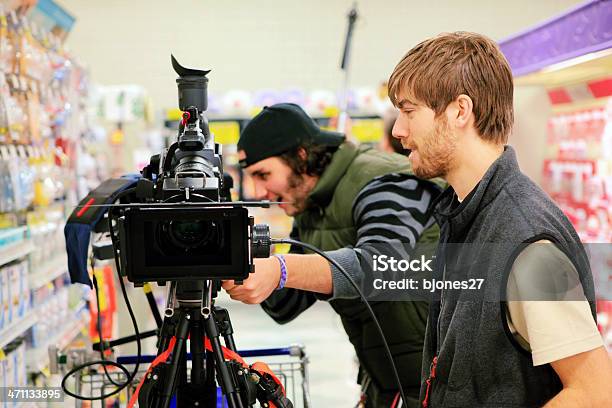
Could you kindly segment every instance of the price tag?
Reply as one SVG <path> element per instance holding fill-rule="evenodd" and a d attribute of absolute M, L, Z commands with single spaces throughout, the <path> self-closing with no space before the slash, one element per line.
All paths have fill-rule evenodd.
<path fill-rule="evenodd" d="M 25 18 L 25 16 L 24 15 L 21 19 L 21 24 L 25 30 L 26 32 L 30 33 L 32 32 L 29 20 Z"/>
<path fill-rule="evenodd" d="M 23 145 L 18 145 L 17 148 L 18 157 L 23 158 L 27 158 L 25 148 Z"/>
<path fill-rule="evenodd" d="M 15 88 L 13 80 L 13 75 L 6 73 L 5 75 L 5 79 L 6 83 L 9 87 L 9 88 L 13 89 Z"/>
<path fill-rule="evenodd" d="M 4 351 L 1 347 L 0 350 L 0 361 L 5 360 L 6 358 L 6 356 Z"/>
<path fill-rule="evenodd" d="M 8 160 L 9 156 L 8 149 L 6 145 L 0 145 L 0 154 L 2 159 L 4 160 Z"/>
<path fill-rule="evenodd" d="M 26 145 L 26 150 L 28 157 L 33 158 L 34 156 L 34 150 L 33 146 L 29 145 L 27 147 Z"/>
<path fill-rule="evenodd" d="M 46 32 L 42 31 L 42 44 L 44 48 L 50 48 L 50 45 L 48 37 Z"/>
<path fill-rule="evenodd" d="M 19 85 L 17 75 L 13 73 L 9 74 L 11 75 L 7 75 L 7 78 L 9 85 L 12 89 L 13 90 L 19 90 Z"/>
<path fill-rule="evenodd" d="M 16 145 L 9 145 L 8 148 L 9 154 L 9 158 L 16 158 L 17 156 L 17 150 L 15 146 Z"/>

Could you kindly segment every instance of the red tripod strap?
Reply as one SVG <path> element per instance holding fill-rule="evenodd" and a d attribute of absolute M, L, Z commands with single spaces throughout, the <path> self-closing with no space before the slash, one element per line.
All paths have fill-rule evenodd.
<path fill-rule="evenodd" d="M 262 374 L 268 374 L 281 388 L 283 395 L 287 395 L 286 394 L 284 387 L 282 383 L 269 367 L 268 365 L 262 362 L 255 362 L 250 368 Z M 221 347 L 225 359 L 235 361 L 242 365 L 244 368 L 249 368 L 248 364 L 244 360 L 239 354 L 223 346 Z M 206 350 L 212 352 L 212 346 L 208 338 L 205 338 L 205 342 L 204 345 Z M 274 404 L 270 403 L 270 408 L 275 408 Z"/>
<path fill-rule="evenodd" d="M 397 408 L 399 405 L 400 399 L 400 393 L 398 392 L 395 397 L 392 403 L 391 408 Z"/>
<path fill-rule="evenodd" d="M 159 364 L 167 361 L 168 358 L 172 352 L 176 342 L 176 337 L 172 337 L 170 341 L 167 349 L 155 358 L 142 378 L 134 393 L 130 399 L 128 403 L 127 408 L 133 408 L 135 403 L 137 402 L 139 393 L 144 381 L 153 368 Z"/>
<path fill-rule="evenodd" d="M 131 398 L 128 403 L 127 408 L 133 408 L 138 399 L 139 392 L 147 376 L 152 370 L 155 367 L 161 363 L 166 362 L 173 350 L 176 343 L 176 337 L 172 337 L 170 341 L 167 349 L 155 358 L 145 373 Z M 250 367 L 260 373 L 269 375 L 281 388 L 283 395 L 286 395 L 284 387 L 280 380 L 276 377 L 268 365 L 262 362 L 256 362 Z M 225 359 L 237 362 L 247 369 L 249 367 L 239 354 L 227 348 L 222 346 L 222 352 Z M 206 350 L 212 352 L 212 346 L 208 338 L 205 338 L 204 345 Z M 269 407 L 276 408 L 272 402 Z"/>
<path fill-rule="evenodd" d="M 243 367 L 248 368 L 248 364 L 244 361 L 240 355 L 233 351 L 223 346 L 221 346 L 223 355 L 226 360 L 230 360 L 235 361 L 242 365 Z M 206 337 L 204 342 L 204 346 L 206 350 L 212 352 L 212 346 L 208 337 Z"/>

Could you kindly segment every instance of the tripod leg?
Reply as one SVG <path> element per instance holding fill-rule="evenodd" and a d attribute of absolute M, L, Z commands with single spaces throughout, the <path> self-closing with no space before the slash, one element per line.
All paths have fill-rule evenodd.
<path fill-rule="evenodd" d="M 162 324 L 162 318 L 160 314 L 159 309 L 156 302 L 155 297 L 153 294 L 151 284 L 147 282 L 143 287 L 147 300 L 156 323 L 158 330 Z"/>
<path fill-rule="evenodd" d="M 213 315 L 221 333 L 225 341 L 227 347 L 233 351 L 237 351 L 237 350 L 233 336 L 234 331 L 231 322 L 227 309 L 215 306 Z"/>
<path fill-rule="evenodd" d="M 172 317 L 166 316 L 163 331 L 164 335 L 160 340 L 161 345 L 169 342 L 169 337 L 172 337 L 172 328 L 176 327 L 175 333 L 176 341 L 169 359 L 155 367 L 151 373 L 147 376 L 142 386 L 138 397 L 139 405 L 148 408 L 168 408 L 173 394 L 177 384 L 180 380 L 177 375 L 184 359 L 187 335 L 189 330 L 190 314 L 181 310 Z M 159 347 L 158 356 L 165 352 L 168 346 L 164 348 Z"/>
<path fill-rule="evenodd" d="M 169 406 L 176 383 L 177 374 L 179 369 L 182 353 L 184 353 L 189 327 L 190 319 L 191 317 L 189 313 L 181 313 L 179 315 L 179 321 L 176 333 L 176 343 L 174 351 L 172 355 L 170 364 L 165 383 L 160 394 L 162 404 L 161 405 L 162 408 L 166 408 Z"/>
<path fill-rule="evenodd" d="M 204 349 L 201 339 L 203 338 L 204 331 L 199 319 L 195 318 L 190 329 L 190 348 L 192 359 L 191 379 L 191 383 L 196 386 L 202 386 L 204 382 L 204 360 L 205 356 Z"/>
<path fill-rule="evenodd" d="M 222 347 L 219 338 L 219 332 L 215 320 L 213 316 L 210 316 L 204 320 L 205 324 L 206 336 L 210 339 L 215 360 L 215 364 L 217 375 L 222 391 L 226 398 L 230 408 L 243 408 L 242 400 L 238 394 L 237 390 L 225 361 L 222 351 Z"/>
<path fill-rule="evenodd" d="M 214 374 L 214 361 L 211 367 L 213 369 L 212 374 L 207 382 L 204 363 L 206 356 L 202 339 L 204 338 L 204 327 L 199 315 L 196 311 L 192 316 L 190 327 L 190 340 L 189 342 L 192 362 L 191 371 L 191 382 L 187 384 L 186 377 L 186 367 L 179 372 L 182 376 L 176 389 L 177 405 L 178 408 L 190 407 L 213 408 L 217 408 L 217 392 Z"/>
<path fill-rule="evenodd" d="M 180 358 L 178 365 L 177 376 L 175 381 L 175 385 L 174 389 L 172 393 L 175 397 L 176 401 L 176 407 L 178 408 L 198 406 L 193 403 L 192 398 L 190 392 L 190 388 L 187 382 L 187 356 L 186 347 L 185 347 L 179 358 Z"/>
<path fill-rule="evenodd" d="M 159 337 L 157 343 L 158 355 L 168 348 L 171 338 L 175 335 L 176 329 L 177 320 L 177 316 L 173 314 L 165 314 L 164 319 L 161 326 L 160 331 Z"/>
<path fill-rule="evenodd" d="M 212 352 L 206 352 L 205 365 L 205 369 L 204 373 L 205 377 L 205 383 L 204 385 L 205 389 L 210 390 L 208 395 L 209 397 L 206 407 L 217 407 L 217 387 L 215 379 L 215 358 Z M 204 336 L 201 337 L 204 338 Z"/>

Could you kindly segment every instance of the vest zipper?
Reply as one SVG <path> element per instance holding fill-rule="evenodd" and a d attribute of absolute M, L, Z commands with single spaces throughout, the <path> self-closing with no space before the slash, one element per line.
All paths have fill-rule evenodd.
<path fill-rule="evenodd" d="M 441 337 L 441 333 L 440 316 L 442 312 L 444 304 L 444 289 L 440 289 L 440 307 L 436 324 L 437 337 L 436 346 L 436 356 L 439 355 L 440 349 Z M 445 282 L 446 268 L 446 263 L 444 260 L 443 270 L 442 281 Z M 444 252 L 444 257 L 446 257 L 446 252 Z"/>
<path fill-rule="evenodd" d="M 423 408 L 427 408 L 429 405 L 430 389 L 432 385 L 432 381 L 436 376 L 436 369 L 438 357 L 435 355 L 430 366 L 430 372 L 429 377 L 426 381 L 427 386 L 426 390 L 426 394 L 422 403 Z"/>
<path fill-rule="evenodd" d="M 444 303 L 444 289 L 440 289 L 440 305 L 439 312 L 437 317 L 436 326 L 436 350 L 435 354 L 436 358 L 439 355 L 442 341 L 441 336 L 440 317 L 442 314 Z M 444 283 L 446 276 L 447 246 L 451 236 L 452 231 L 451 226 L 448 221 L 445 226 L 449 229 L 444 239 L 444 243 L 442 243 L 442 238 L 440 241 L 440 245 L 442 245 L 442 257 L 443 269 L 442 280 Z"/>
<path fill-rule="evenodd" d="M 436 351 L 430 367 L 429 377 L 426 381 L 427 386 L 426 390 L 426 394 L 422 403 L 423 408 L 427 408 L 429 405 L 429 399 L 433 381 L 436 377 L 436 369 L 438 360 L 438 356 L 440 352 L 441 337 L 440 318 L 443 308 L 444 292 L 443 288 L 440 292 L 440 306 L 436 323 Z M 442 280 L 445 281 L 446 271 L 446 248 L 443 246 L 442 260 L 443 264 L 443 269 Z M 441 245 L 447 245 L 451 232 L 450 224 L 448 227 L 448 235 L 444 243 L 440 242 Z"/>

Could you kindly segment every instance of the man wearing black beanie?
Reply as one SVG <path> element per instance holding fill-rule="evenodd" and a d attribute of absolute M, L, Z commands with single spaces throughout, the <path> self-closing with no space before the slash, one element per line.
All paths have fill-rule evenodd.
<path fill-rule="evenodd" d="M 438 238 L 438 229 L 428 209 L 430 201 L 441 192 L 437 184 L 414 177 L 406 158 L 400 155 L 383 153 L 371 148 L 359 147 L 346 141 L 342 134 L 322 130 L 299 106 L 292 104 L 278 104 L 263 109 L 244 129 L 238 144 L 241 166 L 253 177 L 257 198 L 283 202 L 281 206 L 286 214 L 294 217 L 293 237 L 322 249 L 346 270 L 358 284 L 363 284 L 365 261 L 372 258 L 369 245 L 378 243 L 415 245 L 422 242 L 436 243 Z M 341 318 L 344 327 L 359 359 L 363 407 L 390 407 L 397 399 L 398 389 L 388 364 L 381 340 L 365 307 L 346 278 L 320 255 L 291 253 L 287 255 L 255 260 L 255 273 L 237 287 L 231 280 L 222 285 L 232 298 L 247 303 L 261 303 L 264 310 L 277 322 L 285 323 L 295 318 L 318 299 L 328 301 Z M 405 406 L 416 406 L 419 392 L 422 347 L 427 311 L 426 302 L 371 302 L 384 332 L 409 401 L 404 401 Z"/>

